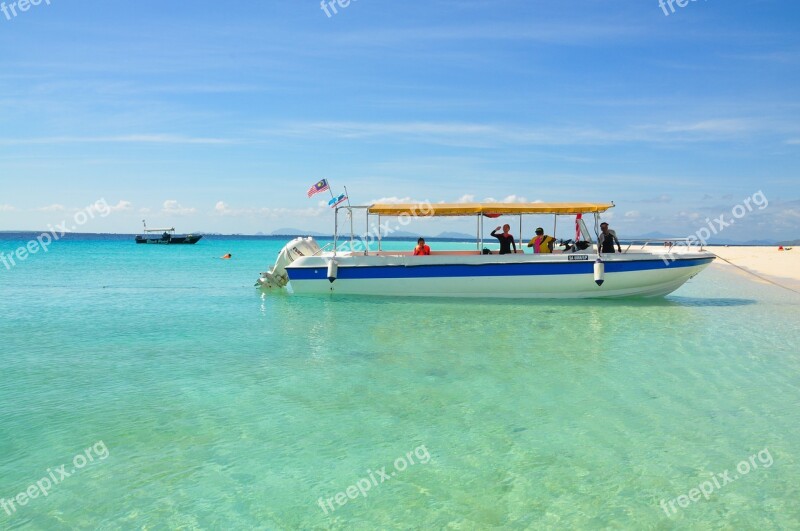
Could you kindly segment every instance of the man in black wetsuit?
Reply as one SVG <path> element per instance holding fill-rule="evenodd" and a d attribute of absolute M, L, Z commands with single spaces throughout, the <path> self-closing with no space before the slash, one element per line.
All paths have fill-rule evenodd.
<path fill-rule="evenodd" d="M 601 230 L 598 241 L 599 248 L 602 253 L 615 253 L 614 244 L 616 241 L 618 252 L 621 253 L 621 247 L 615 232 L 609 229 L 608 223 L 604 222 L 600 225 Z"/>
<path fill-rule="evenodd" d="M 502 227 L 503 233 L 497 234 L 501 227 L 498 227 L 490 233 L 491 235 L 498 239 L 500 243 L 500 249 L 499 254 L 510 254 L 512 253 L 511 249 L 513 245 L 513 253 L 517 252 L 515 241 L 513 236 L 509 232 L 511 226 L 507 224 Z"/>

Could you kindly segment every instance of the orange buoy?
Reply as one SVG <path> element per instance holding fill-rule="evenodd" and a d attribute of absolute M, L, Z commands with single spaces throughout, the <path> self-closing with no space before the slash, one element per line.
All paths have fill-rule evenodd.
<path fill-rule="evenodd" d="M 784 249 L 784 247 L 783 246 L 779 246 L 778 250 L 781 251 L 785 250 Z"/>

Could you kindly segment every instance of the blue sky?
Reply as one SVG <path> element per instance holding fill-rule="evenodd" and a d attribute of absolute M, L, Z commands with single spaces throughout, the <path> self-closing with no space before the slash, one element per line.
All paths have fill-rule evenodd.
<path fill-rule="evenodd" d="M 441 201 L 475 200 L 616 201 L 609 219 L 621 235 L 655 231 L 686 236 L 761 190 L 770 206 L 755 210 L 724 231 L 726 239 L 800 238 L 800 4 L 786 0 L 698 0 L 666 16 L 656 0 L 405 0 L 397 2 L 355 0 L 329 17 L 315 0 L 153 2 L 44 0 L 0 19 L 0 230 L 41 229 L 100 199 L 115 207 L 113 214 L 80 227 L 83 231 L 136 232 L 142 219 L 194 231 L 252 233 L 290 227 L 324 231 L 332 226 L 332 212 L 304 193 L 317 179 L 328 178 L 337 193 L 346 185 L 355 204 L 387 198 Z M 472 231 L 473 221 L 447 222 L 442 228 Z"/>

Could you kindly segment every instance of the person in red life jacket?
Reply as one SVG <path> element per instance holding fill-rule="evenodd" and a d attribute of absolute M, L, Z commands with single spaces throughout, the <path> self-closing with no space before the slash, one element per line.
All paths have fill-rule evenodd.
<path fill-rule="evenodd" d="M 418 244 L 415 248 L 413 253 L 415 256 L 420 255 L 431 255 L 431 250 L 429 246 L 425 244 L 424 238 L 418 238 Z"/>
<path fill-rule="evenodd" d="M 514 237 L 509 233 L 510 225 L 506 224 L 502 228 L 503 232 L 499 234 L 501 227 L 497 227 L 494 231 L 491 232 L 491 235 L 499 240 L 500 244 L 500 248 L 499 255 L 510 254 L 512 253 L 511 249 L 513 245 L 513 253 L 517 252 L 516 243 L 515 245 Z"/>

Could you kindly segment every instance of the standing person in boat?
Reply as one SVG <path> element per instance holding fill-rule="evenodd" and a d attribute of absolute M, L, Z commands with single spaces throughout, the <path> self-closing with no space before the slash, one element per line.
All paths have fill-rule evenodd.
<path fill-rule="evenodd" d="M 511 249 L 513 245 L 513 253 L 517 252 L 517 250 L 513 235 L 510 234 L 510 225 L 506 224 L 502 227 L 503 232 L 499 234 L 498 233 L 502 228 L 498 227 L 490 233 L 491 235 L 499 240 L 500 244 L 500 249 L 499 254 L 510 254 L 512 253 Z"/>
<path fill-rule="evenodd" d="M 420 255 L 431 255 L 431 250 L 429 246 L 425 244 L 425 239 L 420 237 L 418 240 L 418 244 L 415 248 L 413 253 L 415 256 Z"/>
<path fill-rule="evenodd" d="M 609 226 L 607 222 L 600 223 L 601 232 L 598 238 L 598 246 L 601 253 L 615 253 L 614 244 L 616 242 L 618 252 L 622 253 L 621 247 L 615 231 L 609 229 Z"/>
<path fill-rule="evenodd" d="M 552 237 L 544 234 L 544 229 L 540 227 L 535 230 L 536 235 L 527 245 L 527 247 L 533 247 L 534 253 L 552 253 L 555 239 Z"/>

